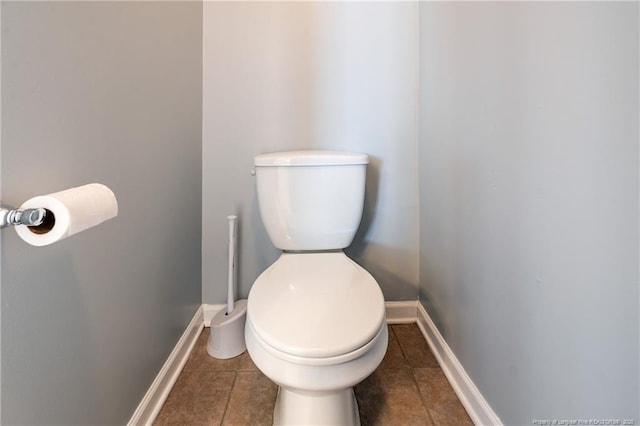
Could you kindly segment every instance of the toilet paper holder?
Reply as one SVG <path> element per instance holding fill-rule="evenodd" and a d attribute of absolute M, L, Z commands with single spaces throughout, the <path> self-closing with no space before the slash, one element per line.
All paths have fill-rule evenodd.
<path fill-rule="evenodd" d="M 0 229 L 4 229 L 4 228 L 17 225 L 38 226 L 43 223 L 46 215 L 46 210 L 43 208 L 16 209 L 10 206 L 0 204 Z"/>

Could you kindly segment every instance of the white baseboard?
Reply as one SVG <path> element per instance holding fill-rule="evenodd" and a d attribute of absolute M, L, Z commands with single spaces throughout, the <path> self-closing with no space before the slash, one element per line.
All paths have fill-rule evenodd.
<path fill-rule="evenodd" d="M 438 361 L 440 366 L 456 394 L 471 418 L 475 425 L 492 426 L 500 426 L 503 424 L 491 408 L 470 378 L 446 342 L 422 305 L 418 302 L 417 311 L 417 324 Z"/>
<path fill-rule="evenodd" d="M 388 324 L 392 324 L 415 323 L 417 320 L 417 301 L 401 301 L 393 302 L 385 302 L 385 306 L 387 322 Z M 226 304 L 204 304 L 203 309 L 204 315 L 203 319 L 205 327 L 210 327 L 211 319 L 221 310 L 225 308 Z"/>
<path fill-rule="evenodd" d="M 417 309 L 418 301 L 401 301 L 395 302 L 391 301 L 385 303 L 386 316 L 388 324 L 398 324 L 415 323 L 417 320 Z"/>
<path fill-rule="evenodd" d="M 181 337 L 153 382 L 128 423 L 129 426 L 151 425 L 157 416 L 171 390 L 189 357 L 192 350 L 203 327 L 203 309 L 202 305 L 197 311 Z"/>
<path fill-rule="evenodd" d="M 417 320 L 417 311 L 418 301 L 391 301 L 385 303 L 387 323 L 392 324 L 415 323 Z M 204 327 L 210 327 L 211 320 L 218 312 L 227 306 L 224 304 L 203 304 L 203 315 Z"/>

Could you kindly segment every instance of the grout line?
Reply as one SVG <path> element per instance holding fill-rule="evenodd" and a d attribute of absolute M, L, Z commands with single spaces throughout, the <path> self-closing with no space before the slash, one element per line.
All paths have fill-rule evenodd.
<path fill-rule="evenodd" d="M 423 393 L 415 377 L 415 370 L 416 369 L 412 368 L 412 378 L 414 382 L 416 385 L 420 398 L 421 401 L 426 410 L 428 416 L 432 424 L 435 425 L 437 424 L 433 418 L 431 412 L 431 405 L 427 403 L 427 399 L 425 395 Z M 424 367 L 427 368 L 431 368 L 435 369 L 440 367 Z"/>
<path fill-rule="evenodd" d="M 390 326 L 390 328 L 395 337 L 404 360 L 406 364 L 409 368 L 411 372 L 411 379 L 419 395 L 420 401 L 422 405 L 426 412 L 427 416 L 433 425 L 436 425 L 431 415 L 430 406 L 426 402 L 426 398 L 421 391 L 419 386 L 415 377 L 415 371 L 417 367 L 413 367 L 409 362 L 406 356 L 403 348 L 397 335 L 393 329 L 393 326 Z M 430 368 L 436 368 L 435 366 Z"/>
<path fill-rule="evenodd" d="M 390 328 L 391 334 L 392 332 L 397 343 L 401 353 L 406 365 L 410 368 L 412 368 L 407 358 L 397 335 L 395 332 L 393 325 L 389 325 L 389 330 Z"/>
<path fill-rule="evenodd" d="M 226 400 L 224 412 L 222 418 L 219 425 L 223 425 L 227 416 L 229 406 L 231 399 L 232 394 L 235 388 L 236 383 L 237 381 L 238 373 L 237 371 L 233 371 L 234 375 L 233 384 L 232 382 L 231 388 L 228 394 L 227 401 Z"/>
<path fill-rule="evenodd" d="M 430 421 L 434 425 L 436 424 L 434 420 L 431 415 L 431 413 L 430 406 L 426 403 L 426 399 L 423 394 L 415 378 L 414 370 L 413 367 L 411 371 L 412 373 L 412 379 L 415 385 L 419 395 L 420 400 Z"/>
<path fill-rule="evenodd" d="M 423 394 L 417 381 L 415 377 L 415 370 L 420 367 L 415 367 L 409 363 L 405 356 L 404 351 L 398 341 L 398 343 L 402 352 L 403 356 L 407 362 L 407 364 L 411 371 L 411 379 L 418 393 L 421 402 L 426 412 L 427 416 L 433 425 L 436 424 L 433 419 L 431 415 L 430 405 L 427 402 L 426 398 Z"/>

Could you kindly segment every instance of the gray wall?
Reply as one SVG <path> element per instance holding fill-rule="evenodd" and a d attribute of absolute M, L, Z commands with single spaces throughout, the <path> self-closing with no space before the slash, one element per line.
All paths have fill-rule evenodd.
<path fill-rule="evenodd" d="M 2 84 L 0 84 L 0 179 L 2 175 L 2 104 Z M 2 5 L 0 2 L 0 62 L 2 55 Z M 2 388 L 1 384 L 2 376 L 1 371 L 2 373 L 1 361 L 0 362 L 0 424 L 2 417 Z M 1 331 L 2 317 L 0 313 L 0 359 L 1 359 L 2 347 L 2 333 Z M 1 260 L 2 252 L 2 232 L 0 232 L 0 258 Z M 0 289 L 1 289 L 2 263 L 0 259 Z M 0 181 L 0 200 L 3 200 L 2 193 L 2 186 Z M 1 61 L 0 64 L 0 83 L 2 79 L 2 72 Z M 2 306 L 2 302 L 1 291 L 0 292 L 0 311 Z"/>
<path fill-rule="evenodd" d="M 421 3 L 420 8 L 421 85 L 420 182 L 420 300 L 478 388 L 505 424 L 516 425 L 532 424 L 533 419 L 639 419 L 638 215 L 639 67 L 638 2 L 496 3 Z"/>
<path fill-rule="evenodd" d="M 370 154 L 372 160 L 368 172 L 366 208 L 359 234 L 347 253 L 371 272 L 380 284 L 387 300 L 416 300 L 418 295 L 417 172 L 417 73 L 418 3 L 274 2 L 204 2 L 203 189 L 203 303 L 224 303 L 226 294 L 227 214 L 239 215 L 239 297 L 246 297 L 254 280 L 278 256 L 262 227 L 255 198 L 254 179 L 250 174 L 255 154 L 295 149 L 333 149 L 359 151 Z"/>
<path fill-rule="evenodd" d="M 124 424 L 133 412 L 200 304 L 201 266 L 201 88 L 202 4 L 195 2 L 2 2 L 2 201 L 18 204 L 33 196 L 91 182 L 101 182 L 111 187 L 119 200 L 119 217 L 51 246 L 36 248 L 23 243 L 11 229 L 2 232 L 2 424 Z"/>

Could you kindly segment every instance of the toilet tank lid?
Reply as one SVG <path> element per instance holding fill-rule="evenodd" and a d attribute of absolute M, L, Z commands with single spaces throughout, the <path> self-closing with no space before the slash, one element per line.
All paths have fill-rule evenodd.
<path fill-rule="evenodd" d="M 308 150 L 306 151 L 299 151 L 277 152 L 258 155 L 254 158 L 254 165 L 260 167 L 306 166 L 346 165 L 353 165 L 368 164 L 369 160 L 367 154 L 359 153 L 336 151 L 316 151 Z"/>

